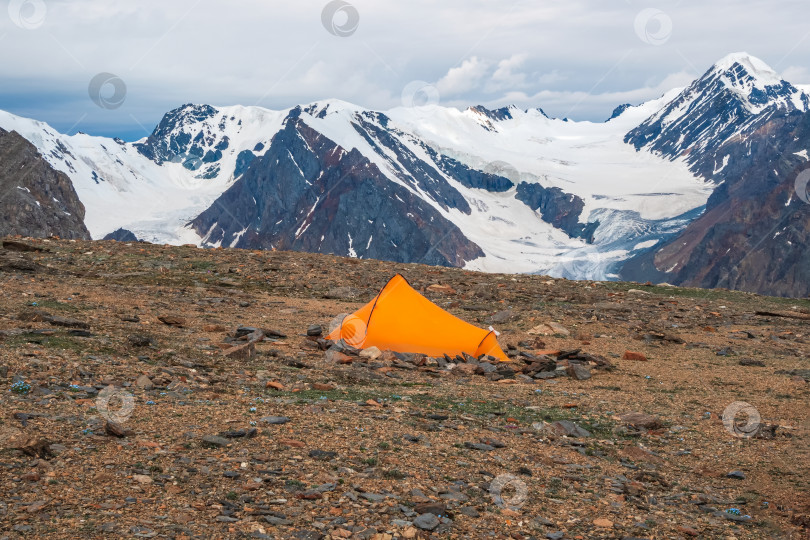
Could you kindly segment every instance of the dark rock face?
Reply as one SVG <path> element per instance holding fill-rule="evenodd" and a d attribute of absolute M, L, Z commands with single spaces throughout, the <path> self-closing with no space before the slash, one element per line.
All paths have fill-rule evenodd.
<path fill-rule="evenodd" d="M 628 109 L 633 106 L 630 104 L 624 104 L 615 108 L 611 115 L 606 121 L 607 122 L 614 119 L 618 117 L 622 114 Z"/>
<path fill-rule="evenodd" d="M 234 173 L 234 179 L 239 177 L 246 172 L 248 168 L 252 163 L 256 156 L 252 151 L 248 150 L 244 150 L 238 154 L 235 168 Z"/>
<path fill-rule="evenodd" d="M 137 242 L 139 241 L 135 234 L 130 231 L 126 229 L 121 228 L 106 235 L 102 240 L 114 240 L 120 242 Z"/>
<path fill-rule="evenodd" d="M 209 105 L 194 105 L 188 104 L 168 112 L 145 142 L 136 146 L 140 153 L 159 164 L 175 160 L 179 157 L 194 156 L 201 159 L 207 157 L 210 161 L 213 156 L 206 153 L 200 143 L 204 142 L 205 135 L 201 132 L 193 136 L 179 128 L 187 124 L 199 122 L 214 117 L 218 111 Z"/>
<path fill-rule="evenodd" d="M 486 190 L 492 192 L 505 192 L 514 187 L 514 183 L 507 178 L 482 171 L 472 169 L 452 158 L 439 154 L 430 147 L 425 146 L 425 149 L 432 159 L 444 173 L 458 181 L 466 187 Z"/>
<path fill-rule="evenodd" d="M 384 157 L 400 179 L 418 191 L 422 192 L 435 201 L 445 210 L 452 208 L 457 209 L 467 214 L 471 214 L 471 208 L 459 191 L 450 185 L 432 165 L 420 159 L 393 134 L 404 135 L 388 126 L 388 118 L 380 113 L 367 112 L 355 117 L 356 121 L 352 124 L 354 128 L 374 149 L 378 154 Z M 396 159 L 390 156 L 389 151 L 395 155 Z"/>
<path fill-rule="evenodd" d="M 509 107 L 504 107 L 494 110 L 487 109 L 486 107 L 480 105 L 471 107 L 469 109 L 485 116 L 491 120 L 496 121 L 501 121 L 511 119 L 513 118 Z"/>
<path fill-rule="evenodd" d="M 459 266 L 482 255 L 481 249 L 466 238 L 458 228 L 427 203 L 403 187 L 391 181 L 373 164 L 356 150 L 347 151 L 308 126 L 299 118 L 300 110 L 295 111 L 285 120 L 285 126 L 274 138 L 264 156 L 256 158 L 248 169 L 214 204 L 191 223 L 207 244 L 253 249 L 277 249 L 337 254 L 402 262 L 417 262 L 446 266 Z M 434 171 L 423 163 L 410 169 L 421 188 L 445 206 L 469 210 L 463 197 Z M 407 151 L 369 124 L 355 127 L 371 140 L 402 152 Z"/>
<path fill-rule="evenodd" d="M 31 143 L 15 132 L 6 132 L 0 128 L 0 195 L 0 236 L 17 235 L 36 237 L 58 236 L 67 239 L 90 239 L 90 235 L 83 222 L 85 210 L 77 195 L 69 178 L 64 174 L 53 169 L 42 157 Z"/>
<path fill-rule="evenodd" d="M 599 222 L 584 224 L 580 223 L 579 219 L 585 205 L 583 200 L 576 195 L 565 193 L 558 187 L 546 188 L 539 184 L 522 182 L 517 187 L 516 198 L 540 214 L 543 220 L 557 228 L 561 229 L 566 232 L 569 236 L 583 238 L 589 243 L 593 243 L 593 234 L 599 226 Z"/>
<path fill-rule="evenodd" d="M 723 181 L 708 200 L 706 212 L 662 248 L 627 263 L 621 273 L 622 277 L 655 279 L 679 285 L 713 288 L 722 287 L 780 296 L 804 297 L 810 295 L 810 251 L 804 248 L 810 241 L 810 205 L 796 194 L 795 181 L 800 172 L 810 166 L 804 158 L 796 154 L 810 147 L 810 113 L 795 112 L 787 116 L 774 118 L 741 140 L 733 139 L 720 147 L 718 154 L 731 156 L 722 175 Z M 700 170 L 714 159 L 706 155 L 702 160 L 696 160 L 694 167 Z"/>

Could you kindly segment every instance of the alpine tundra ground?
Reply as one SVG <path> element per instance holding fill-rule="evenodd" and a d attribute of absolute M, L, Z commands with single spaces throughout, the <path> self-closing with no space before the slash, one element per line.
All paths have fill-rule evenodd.
<path fill-rule="evenodd" d="M 7 238 L 0 259 L 0 538 L 400 538 L 807 538 L 810 524 L 810 302 L 737 293 L 623 283 L 574 282 L 539 276 L 488 275 L 457 270 L 304 254 Z M 500 343 L 514 359 L 508 366 L 387 353 L 325 350 L 330 344 L 311 333 L 367 302 L 397 271 L 437 304 L 471 323 L 500 330 Z"/>

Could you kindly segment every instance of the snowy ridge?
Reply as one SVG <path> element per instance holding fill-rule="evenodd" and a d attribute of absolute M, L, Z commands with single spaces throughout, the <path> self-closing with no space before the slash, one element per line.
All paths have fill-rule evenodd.
<path fill-rule="evenodd" d="M 65 136 L 43 123 L 0 112 L 0 128 L 17 131 L 33 143 L 53 166 L 69 175 L 87 211 L 86 224 L 95 239 L 120 228 L 130 229 L 141 239 L 160 243 L 211 245 L 204 230 L 198 234 L 186 225 L 206 210 L 264 154 L 291 119 L 298 120 L 338 146 L 328 162 L 342 161 L 354 150 L 379 169 L 388 181 L 404 188 L 439 212 L 486 254 L 467 263 L 467 268 L 503 272 L 543 272 L 570 277 L 605 278 L 618 263 L 678 232 L 699 215 L 716 184 L 689 169 L 692 159 L 777 113 L 810 110 L 808 94 L 780 79 L 765 63 L 742 52 L 724 58 L 686 89 L 674 89 L 655 101 L 624 107 L 605 123 L 565 121 L 548 117 L 541 109 L 522 110 L 513 106 L 490 110 L 479 106 L 461 110 L 433 105 L 376 112 L 339 100 L 324 100 L 278 112 L 258 107 L 185 105 L 168 113 L 150 136 L 134 143 L 85 135 Z M 521 186 L 557 191 L 553 211 L 596 227 L 591 239 L 577 236 L 531 205 L 518 193 Z M 351 240 L 348 255 L 356 255 L 378 235 Z M 241 228 L 226 243 L 233 246 L 253 231 Z M 720 175 L 728 164 L 728 157 L 716 156 L 714 170 Z M 305 164 L 289 154 L 286 158 L 300 171 Z M 309 221 L 305 220 L 295 234 L 302 235 Z"/>
<path fill-rule="evenodd" d="M 784 80 L 761 60 L 746 53 L 734 53 L 722 59 L 669 103 L 629 133 L 625 140 L 638 148 L 644 148 L 673 159 L 684 158 L 691 164 L 703 154 L 715 152 L 727 140 L 751 132 L 774 116 L 810 111 L 810 96 Z"/>

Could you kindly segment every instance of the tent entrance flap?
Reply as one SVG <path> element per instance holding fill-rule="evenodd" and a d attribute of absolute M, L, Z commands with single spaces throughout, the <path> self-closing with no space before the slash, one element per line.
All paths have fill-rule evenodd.
<path fill-rule="evenodd" d="M 439 307 L 413 289 L 404 277 L 398 274 L 391 279 L 374 299 L 353 314 L 345 317 L 339 326 L 327 337 L 334 340 L 343 339 L 349 344 L 357 348 L 377 347 L 384 350 L 425 354 L 430 356 L 455 355 L 466 353 L 476 357 L 486 354 L 504 361 L 509 361 L 499 346 L 495 332 L 479 328 L 458 318 Z"/>

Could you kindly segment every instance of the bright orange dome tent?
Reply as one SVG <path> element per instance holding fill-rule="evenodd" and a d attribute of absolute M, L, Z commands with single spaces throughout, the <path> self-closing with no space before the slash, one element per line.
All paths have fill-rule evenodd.
<path fill-rule="evenodd" d="M 477 358 L 483 354 L 492 356 L 502 361 L 509 360 L 500 348 L 494 331 L 481 329 L 462 320 L 445 311 L 414 290 L 403 276 L 398 274 L 391 279 L 374 299 L 352 315 L 347 315 L 327 337 L 332 340 L 343 339 L 346 343 L 356 348 L 368 348 L 376 345 L 379 349 L 405 353 L 418 353 L 436 357 L 446 354 L 452 356 L 467 353 Z"/>

